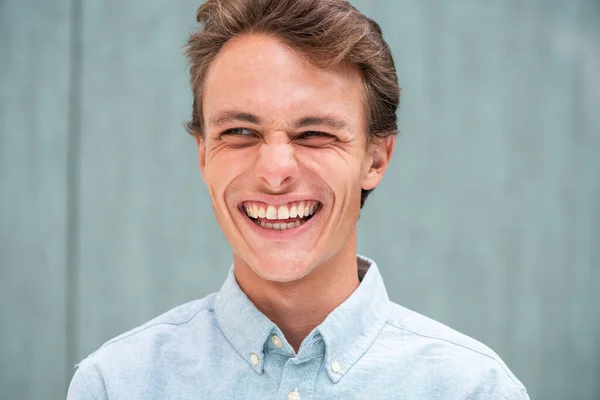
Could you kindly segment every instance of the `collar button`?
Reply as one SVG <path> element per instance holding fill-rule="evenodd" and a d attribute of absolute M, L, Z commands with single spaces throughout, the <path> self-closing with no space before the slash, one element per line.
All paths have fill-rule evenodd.
<path fill-rule="evenodd" d="M 335 361 L 331 363 L 331 370 L 335 373 L 339 373 L 341 370 L 341 365 L 336 361 Z"/>
<path fill-rule="evenodd" d="M 283 344 L 281 339 L 276 335 L 273 335 L 271 339 L 274 346 L 278 349 L 282 348 Z"/>
<path fill-rule="evenodd" d="M 288 394 L 288 400 L 301 400 L 301 397 L 298 391 L 293 391 Z"/>

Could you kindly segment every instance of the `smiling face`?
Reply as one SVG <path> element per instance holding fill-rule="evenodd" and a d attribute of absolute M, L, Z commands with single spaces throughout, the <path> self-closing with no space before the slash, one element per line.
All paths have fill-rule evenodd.
<path fill-rule="evenodd" d="M 305 61 L 287 46 L 270 37 L 261 35 L 246 35 L 230 41 L 223 47 L 210 67 L 203 87 L 202 110 L 204 118 L 204 137 L 198 140 L 200 167 L 208 188 L 216 218 L 233 250 L 235 268 L 245 268 L 264 279 L 277 282 L 288 282 L 298 280 L 320 266 L 355 257 L 356 223 L 359 215 L 361 189 L 373 189 L 381 178 L 393 149 L 393 137 L 376 144 L 367 144 L 366 121 L 360 73 L 349 67 L 320 69 Z"/>

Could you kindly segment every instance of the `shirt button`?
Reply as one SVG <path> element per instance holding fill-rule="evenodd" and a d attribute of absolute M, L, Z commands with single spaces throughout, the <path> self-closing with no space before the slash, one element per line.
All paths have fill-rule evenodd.
<path fill-rule="evenodd" d="M 301 396 L 300 396 L 299 392 L 295 391 L 293 391 L 288 394 L 288 400 L 301 400 Z"/>
<path fill-rule="evenodd" d="M 259 358 L 257 354 L 253 353 L 250 357 L 250 360 L 253 365 L 256 366 L 259 364 Z"/>
<path fill-rule="evenodd" d="M 340 362 L 334 361 L 331 365 L 331 370 L 335 373 L 339 373 L 341 371 L 341 367 L 339 363 Z"/>
<path fill-rule="evenodd" d="M 275 347 L 279 349 L 283 346 L 281 339 L 276 335 L 273 335 L 272 338 L 272 342 Z"/>

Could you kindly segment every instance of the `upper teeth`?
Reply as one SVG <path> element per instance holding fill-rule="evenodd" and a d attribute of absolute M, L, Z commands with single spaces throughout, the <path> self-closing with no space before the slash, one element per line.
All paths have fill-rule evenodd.
<path fill-rule="evenodd" d="M 312 215 L 318 207 L 319 203 L 313 200 L 295 202 L 277 206 L 269 205 L 264 203 L 252 202 L 246 202 L 243 207 L 247 215 L 253 218 L 265 218 L 269 220 L 285 220 L 289 218 L 294 218 L 298 217 L 302 218 Z"/>

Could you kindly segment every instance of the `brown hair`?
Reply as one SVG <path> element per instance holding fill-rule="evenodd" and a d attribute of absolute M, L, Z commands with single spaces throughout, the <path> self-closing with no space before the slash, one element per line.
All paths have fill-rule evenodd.
<path fill-rule="evenodd" d="M 325 68 L 337 66 L 341 63 L 348 63 L 360 71 L 365 89 L 369 137 L 383 137 L 398 134 L 396 112 L 399 103 L 400 91 L 391 50 L 383 38 L 379 25 L 361 13 L 346 0 L 206 0 L 197 11 L 197 21 L 204 26 L 192 34 L 188 40 L 186 54 L 190 63 L 190 78 L 194 97 L 191 121 L 186 124 L 187 131 L 194 136 L 203 137 L 202 90 L 207 71 L 222 46 L 228 41 L 244 33 L 261 33 L 271 35 L 287 44 L 315 66 Z M 371 190 L 361 190 L 361 208 L 367 196 Z"/>

